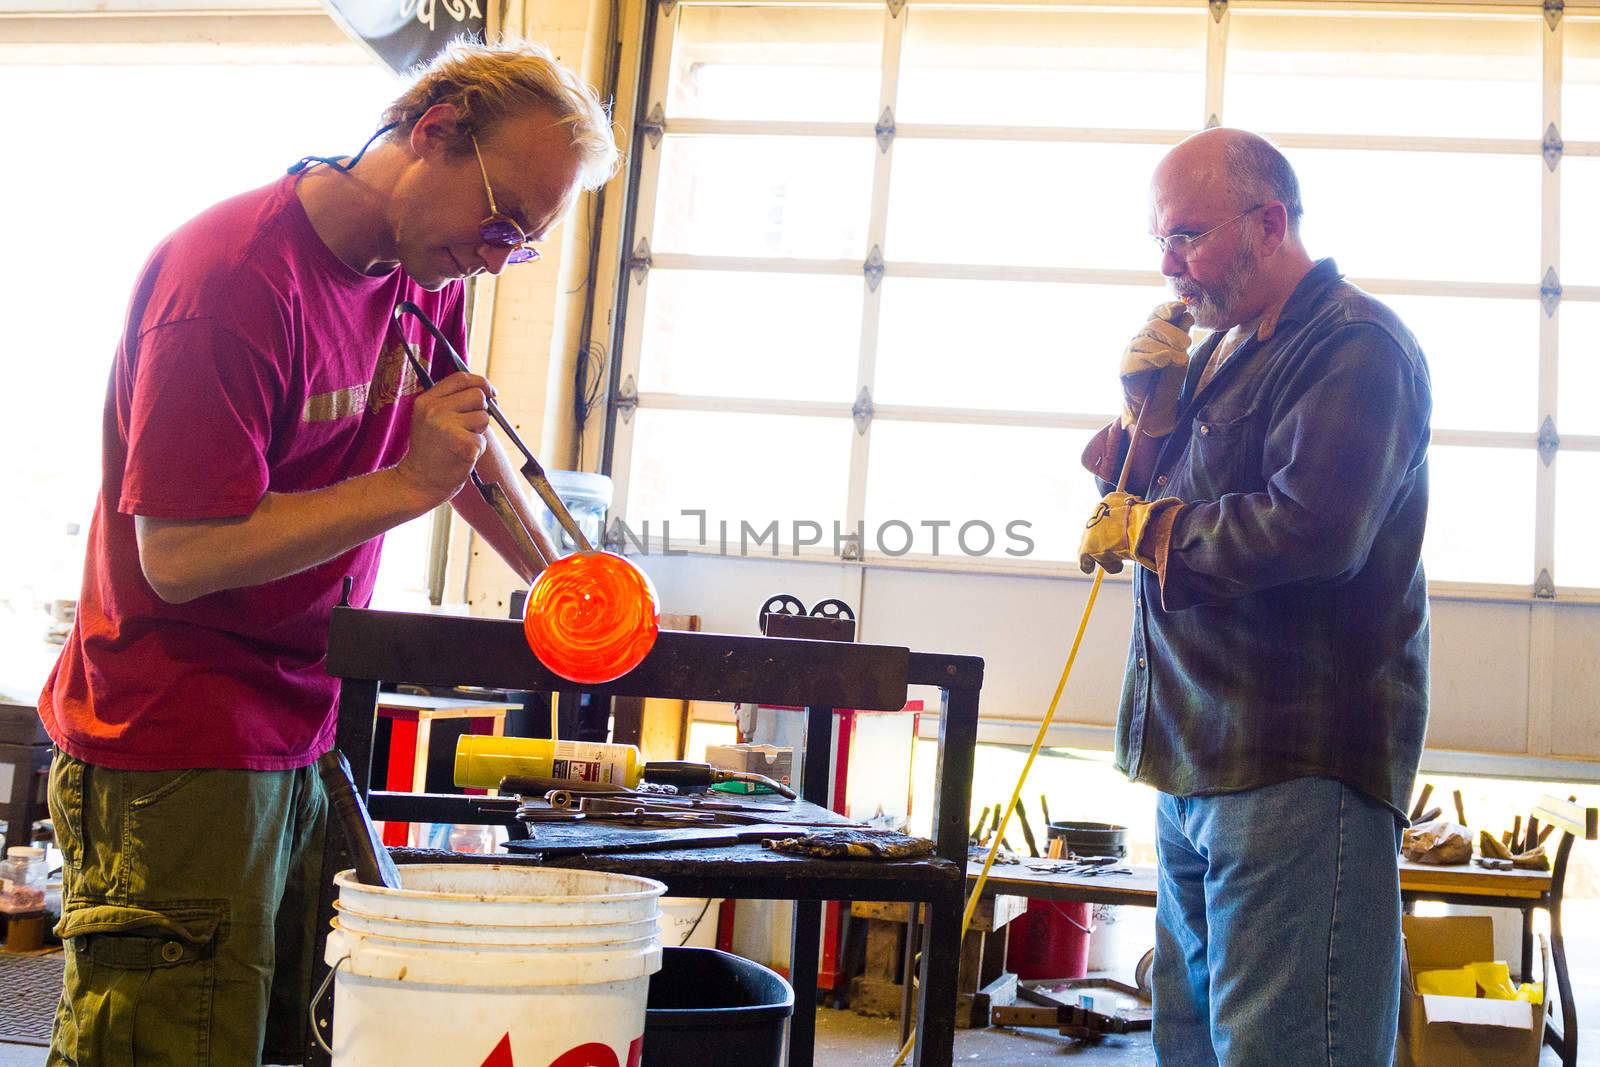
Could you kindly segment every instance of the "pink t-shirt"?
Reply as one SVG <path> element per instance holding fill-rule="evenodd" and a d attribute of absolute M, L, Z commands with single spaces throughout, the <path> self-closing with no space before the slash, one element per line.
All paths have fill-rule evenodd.
<path fill-rule="evenodd" d="M 204 519 L 248 516 L 266 494 L 315 490 L 393 465 L 406 454 L 416 378 L 395 337 L 390 315 L 401 299 L 418 303 L 463 350 L 464 302 L 460 283 L 426 293 L 401 270 L 369 278 L 344 265 L 318 237 L 295 193 L 295 178 L 224 201 L 184 225 L 157 248 L 138 279 L 113 367 L 104 410 L 101 487 L 91 527 L 77 621 L 40 698 L 39 715 L 60 748 L 92 764 L 131 770 L 192 768 L 288 769 L 308 764 L 332 745 L 338 683 L 324 671 L 329 619 L 346 575 L 354 579 L 352 603 L 365 606 L 372 593 L 382 538 L 374 539 L 318 566 L 264 585 L 222 591 L 179 605 L 163 602 L 144 580 L 132 518 Z M 438 377 L 449 372 L 448 358 L 407 318 L 404 332 Z"/>

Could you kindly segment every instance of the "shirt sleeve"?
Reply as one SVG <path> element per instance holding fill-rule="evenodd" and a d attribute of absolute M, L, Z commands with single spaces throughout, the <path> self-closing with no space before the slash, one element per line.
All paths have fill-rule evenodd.
<path fill-rule="evenodd" d="M 1425 375 L 1384 329 L 1370 322 L 1342 326 L 1307 356 L 1301 387 L 1272 414 L 1263 446 L 1264 491 L 1224 494 L 1220 500 L 1188 503 L 1177 516 L 1162 575 L 1162 608 L 1175 611 L 1198 604 L 1224 602 L 1277 586 L 1340 580 L 1361 570 L 1398 494 L 1425 458 L 1432 404 Z"/>
<path fill-rule="evenodd" d="M 127 453 L 118 508 L 123 513 L 170 519 L 204 519 L 250 515 L 269 486 L 268 453 L 275 413 L 285 390 L 281 373 L 265 355 L 210 319 L 196 318 L 153 327 L 140 341 L 130 404 Z"/>

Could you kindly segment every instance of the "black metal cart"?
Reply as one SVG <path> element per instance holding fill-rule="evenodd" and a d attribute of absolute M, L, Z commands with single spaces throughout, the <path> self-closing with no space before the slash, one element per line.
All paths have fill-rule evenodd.
<path fill-rule="evenodd" d="M 826 808 L 833 707 L 896 711 L 906 704 L 908 685 L 935 686 L 941 693 L 934 819 L 935 856 L 924 860 L 885 863 L 780 857 L 755 845 L 631 854 L 566 856 L 548 863 L 649 876 L 665 883 L 674 895 L 796 900 L 791 970 L 796 1009 L 790 1036 L 789 1067 L 808 1067 L 813 1061 L 817 971 L 823 900 L 915 901 L 926 904 L 915 1061 L 919 1065 L 949 1064 L 952 1058 L 971 783 L 983 665 L 980 658 L 911 652 L 908 648 L 793 639 L 663 631 L 649 656 L 633 671 L 608 685 L 586 688 L 600 698 L 627 696 L 798 706 L 808 711 L 805 750 L 823 757 L 804 760 L 803 799 Z M 480 686 L 540 692 L 572 688 L 533 658 L 516 621 L 386 612 L 340 607 L 333 612 L 327 670 L 342 681 L 336 743 L 348 758 L 374 819 L 463 823 L 503 823 L 505 814 L 480 812 L 471 796 L 369 792 L 378 687 L 381 682 Z M 343 840 L 330 833 L 325 854 L 318 959 L 333 911 L 332 874 L 351 866 Z M 463 861 L 542 864 L 538 854 L 453 858 Z M 438 860 L 440 853 L 396 849 L 396 861 Z M 306 1063 L 327 1063 L 308 1030 Z M 325 1005 L 317 1025 L 327 1025 L 332 1009 Z"/>

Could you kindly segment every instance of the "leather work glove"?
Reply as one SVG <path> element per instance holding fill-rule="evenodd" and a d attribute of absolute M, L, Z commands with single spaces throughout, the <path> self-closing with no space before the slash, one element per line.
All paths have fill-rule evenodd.
<path fill-rule="evenodd" d="M 1097 563 L 1111 574 L 1121 573 L 1123 560 L 1130 560 L 1155 570 L 1159 546 L 1153 530 L 1160 529 L 1163 537 L 1170 537 L 1171 523 L 1161 521 L 1167 512 L 1182 507 L 1182 502 L 1174 496 L 1146 502 L 1127 492 L 1114 491 L 1103 498 L 1087 521 L 1079 552 L 1080 567 L 1085 574 L 1092 574 Z"/>
<path fill-rule="evenodd" d="M 1135 425 L 1148 399 L 1152 406 L 1140 429 L 1148 436 L 1165 436 L 1175 427 L 1177 401 L 1187 369 L 1193 315 L 1182 301 L 1171 301 L 1157 306 L 1145 326 L 1130 342 L 1123 354 L 1119 370 L 1124 395 L 1123 428 L 1130 429 Z"/>

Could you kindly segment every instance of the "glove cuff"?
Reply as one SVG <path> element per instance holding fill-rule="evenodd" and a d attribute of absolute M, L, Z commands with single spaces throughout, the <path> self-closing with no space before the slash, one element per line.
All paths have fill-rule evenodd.
<path fill-rule="evenodd" d="M 1166 497 L 1151 502 L 1136 504 L 1130 509 L 1129 526 L 1131 554 L 1139 564 L 1160 574 L 1164 568 L 1176 518 L 1184 503 L 1176 497 Z"/>

